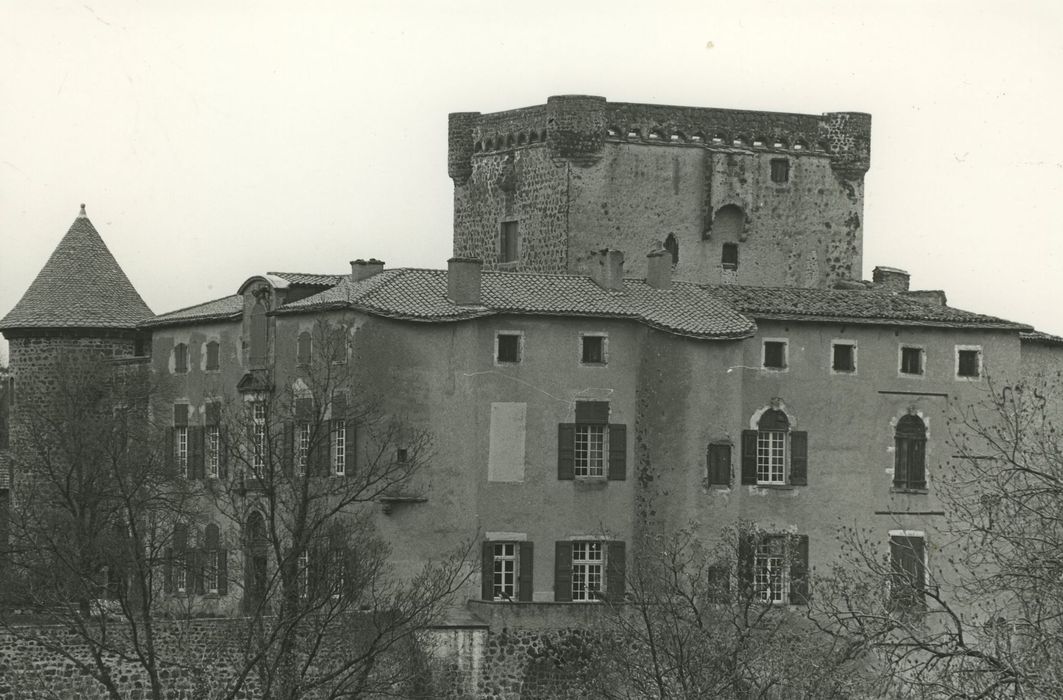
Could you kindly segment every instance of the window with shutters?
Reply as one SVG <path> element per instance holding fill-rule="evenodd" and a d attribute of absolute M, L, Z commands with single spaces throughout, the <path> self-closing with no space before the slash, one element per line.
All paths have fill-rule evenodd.
<path fill-rule="evenodd" d="M 893 485 L 894 489 L 922 491 L 926 489 L 926 425 L 918 415 L 904 415 L 898 422 L 895 431 L 895 465 Z"/>
<path fill-rule="evenodd" d="M 482 595 L 483 600 L 506 601 L 532 601 L 532 580 L 533 550 L 532 543 L 525 541 L 486 540 L 483 544 Z"/>
<path fill-rule="evenodd" d="M 956 348 L 956 377 L 959 379 L 976 380 L 981 377 L 982 352 L 980 346 L 958 345 Z"/>
<path fill-rule="evenodd" d="M 716 442 L 708 445 L 707 452 L 707 468 L 706 483 L 711 486 L 731 486 L 731 460 L 732 446 L 730 442 Z"/>
<path fill-rule="evenodd" d="M 927 585 L 927 567 L 925 535 L 921 532 L 896 531 L 890 533 L 890 561 L 891 565 L 889 593 L 889 601 L 891 610 L 904 613 L 919 612 L 925 608 L 925 596 Z"/>
<path fill-rule="evenodd" d="M 515 262 L 519 260 L 520 249 L 519 226 L 517 221 L 506 221 L 501 223 L 499 241 L 499 263 L 506 263 Z"/>
<path fill-rule="evenodd" d="M 571 424 L 560 424 L 558 435 L 558 478 L 563 480 L 582 479 L 626 480 L 626 425 L 609 423 L 609 402 L 593 401 L 576 401 L 576 422 Z"/>
<path fill-rule="evenodd" d="M 606 598 L 618 601 L 623 600 L 625 593 L 626 555 L 624 542 L 592 539 L 580 540 L 558 541 L 555 546 L 555 600 L 563 602 L 595 602 Z"/>
<path fill-rule="evenodd" d="M 841 340 L 834 340 L 831 345 L 831 371 L 835 374 L 855 374 L 857 370 L 857 346 L 855 341 Z"/>
<path fill-rule="evenodd" d="M 333 468 L 333 474 L 336 476 L 344 476 L 346 472 L 346 453 L 347 449 L 346 440 L 346 433 L 347 429 L 345 420 L 339 419 L 332 421 L 331 438 L 331 457 Z"/>
<path fill-rule="evenodd" d="M 220 344 L 216 341 L 211 341 L 206 344 L 205 361 L 205 371 L 218 371 L 220 368 Z"/>
<path fill-rule="evenodd" d="M 300 366 L 309 366 L 311 363 L 313 342 L 311 332 L 307 331 L 302 331 L 297 338 L 297 364 Z"/>
<path fill-rule="evenodd" d="M 751 601 L 769 604 L 785 604 L 798 605 L 807 604 L 809 595 L 808 573 L 809 569 L 809 539 L 806 535 L 774 534 L 756 531 L 740 533 L 738 572 L 743 593 Z"/>
<path fill-rule="evenodd" d="M 901 376 L 923 376 L 925 369 L 924 364 L 925 352 L 924 348 L 920 346 L 902 345 L 899 350 L 900 355 L 899 372 Z"/>
<path fill-rule="evenodd" d="M 786 370 L 788 361 L 788 343 L 786 339 L 765 339 L 763 342 L 762 365 L 765 369 L 769 369 L 779 371 Z"/>
<path fill-rule="evenodd" d="M 743 430 L 742 459 L 742 483 L 750 485 L 777 486 L 796 485 L 807 485 L 807 432 L 791 430 L 790 420 L 784 411 L 773 408 L 764 411 L 757 422 L 757 429 Z"/>
<path fill-rule="evenodd" d="M 189 370 L 188 346 L 184 343 L 175 344 L 173 351 L 174 363 L 174 373 L 187 373 Z"/>
<path fill-rule="evenodd" d="M 606 456 L 608 447 L 607 426 L 596 424 L 577 424 L 575 438 L 575 453 L 574 472 L 576 477 L 601 477 L 605 475 Z"/>
<path fill-rule="evenodd" d="M 506 331 L 508 332 L 500 332 L 496 334 L 495 352 L 495 358 L 496 364 L 502 365 L 507 364 L 517 364 L 521 362 L 523 353 L 523 333 Z"/>
<path fill-rule="evenodd" d="M 603 366 L 607 364 L 607 334 L 601 333 L 580 333 L 580 347 L 581 357 L 580 362 L 582 365 Z"/>

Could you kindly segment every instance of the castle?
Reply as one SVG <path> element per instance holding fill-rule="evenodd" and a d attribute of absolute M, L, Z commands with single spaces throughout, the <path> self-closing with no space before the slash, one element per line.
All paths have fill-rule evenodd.
<path fill-rule="evenodd" d="M 904 566 L 926 575 L 943 543 L 934 538 L 945 514 L 934 483 L 950 453 L 945 428 L 949 404 L 975 402 L 987 376 L 1019 377 L 1059 364 L 1063 341 L 1022 324 L 949 307 L 942 291 L 913 289 L 904 270 L 876 266 L 871 282 L 862 281 L 863 177 L 870 165 L 870 116 L 848 112 L 808 115 L 616 103 L 597 97 L 560 95 L 543 105 L 492 114 L 450 114 L 448 172 L 454 183 L 454 255 L 445 270 L 389 268 L 363 251 L 344 274 L 267 272 L 234 285 L 234 294 L 157 316 L 146 307 L 82 210 L 25 296 L 0 322 L 10 345 L 14 388 L 36 385 L 57 348 L 72 348 L 139 360 L 172 387 L 166 416 L 174 457 L 189 480 L 201 484 L 243 477 L 225 469 L 216 439 L 219 403 L 253 403 L 285 387 L 306 386 L 307 356 L 327 338 L 333 363 L 369 368 L 386 391 L 388 406 L 435 439 L 435 452 L 408 492 L 381 493 L 375 519 L 400 571 L 411 570 L 477 532 L 481 554 L 465 608 L 488 627 L 544 620 L 573 625 L 600 596 L 620 596 L 641 540 L 697 522 L 706 540 L 739 518 L 779 535 L 793 566 L 761 593 L 769 601 L 800 606 L 809 570 L 833 561 L 837 523 L 859 523 L 879 531 L 884 553 L 896 537 L 905 539 Z M 245 530 L 222 527 L 208 507 L 182 536 L 182 547 L 218 550 L 229 571 L 269 570 L 279 564 L 249 541 L 257 491 L 248 486 Z M 324 398 L 319 408 L 331 427 L 320 473 L 338 479 L 360 468 L 363 442 L 340 401 Z M 252 578 L 233 586 L 215 576 L 212 587 L 167 584 L 219 614 L 236 614 L 255 591 Z M 299 425 L 285 434 L 287 460 L 307 459 Z M 778 552 L 756 550 L 750 570 L 767 572 Z M 20 393 L 11 410 L 13 426 L 29 397 Z M 397 443 L 395 460 L 405 460 L 407 447 Z"/>

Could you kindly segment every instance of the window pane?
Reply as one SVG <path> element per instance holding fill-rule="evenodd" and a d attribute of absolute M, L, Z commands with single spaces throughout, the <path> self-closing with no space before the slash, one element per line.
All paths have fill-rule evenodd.
<path fill-rule="evenodd" d="M 590 601 L 597 600 L 603 588 L 603 546 L 601 542 L 575 542 L 572 546 L 572 601 Z"/>
<path fill-rule="evenodd" d="M 784 483 L 785 467 L 785 449 L 787 433 L 780 431 L 759 431 L 757 442 L 757 483 Z"/>
<path fill-rule="evenodd" d="M 517 563 L 515 543 L 499 543 L 494 545 L 493 560 L 493 598 L 498 599 L 506 599 L 513 600 L 517 598 L 516 581 L 516 571 Z"/>
<path fill-rule="evenodd" d="M 605 475 L 606 431 L 607 426 L 598 424 L 590 425 L 583 425 L 579 424 L 576 426 L 574 475 L 578 477 L 592 477 Z"/>

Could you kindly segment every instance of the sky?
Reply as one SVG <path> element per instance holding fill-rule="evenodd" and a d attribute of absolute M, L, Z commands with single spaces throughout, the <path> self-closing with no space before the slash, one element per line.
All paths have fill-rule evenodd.
<path fill-rule="evenodd" d="M 952 306 L 1033 324 L 1042 330 L 1063 335 L 1063 315 L 1056 300 L 1063 278 L 1063 136 L 1058 136 L 1063 72 L 1063 4 L 1057 0 L 836 2 L 832 0 L 717 2 L 467 2 L 185 1 L 178 3 L 38 0 L 0 5 L 0 316 L 15 306 L 85 202 L 89 217 L 148 305 L 159 313 L 232 294 L 247 277 L 271 270 L 344 274 L 351 259 L 378 257 L 390 266 L 444 267 L 451 252 L 453 188 L 446 169 L 447 114 L 456 111 L 489 112 L 543 103 L 550 94 L 595 94 L 617 101 L 797 112 L 861 111 L 873 114 L 871 168 L 865 179 L 864 278 L 879 264 L 910 270 L 914 289 L 944 289 Z"/>

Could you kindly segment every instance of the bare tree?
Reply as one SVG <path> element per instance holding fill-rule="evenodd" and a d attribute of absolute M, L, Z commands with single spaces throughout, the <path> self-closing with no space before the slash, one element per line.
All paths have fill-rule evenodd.
<path fill-rule="evenodd" d="M 1001 386 L 989 380 L 983 401 L 971 406 L 953 406 L 951 425 L 953 460 L 932 485 L 945 507 L 946 517 L 930 547 L 915 538 L 893 537 L 885 551 L 880 534 L 849 527 L 842 536 L 846 561 L 821 582 L 822 615 L 835 632 L 857 641 L 882 658 L 884 672 L 897 693 L 910 697 L 985 698 L 1063 698 L 1063 449 L 1060 422 L 1063 399 L 1057 376 Z"/>
<path fill-rule="evenodd" d="M 467 544 L 399 580 L 388 563 L 390 550 L 377 533 L 374 521 L 382 504 L 421 499 L 417 477 L 433 456 L 431 435 L 389 406 L 348 360 L 352 329 L 319 322 L 300 339 L 298 371 L 278 379 L 263 371 L 249 378 L 245 402 L 223 407 L 218 447 L 229 469 L 228 479 L 214 481 L 213 502 L 241 539 L 243 563 L 228 570 L 235 588 L 242 591 L 242 607 L 246 618 L 244 663 L 228 693 L 235 698 L 251 681 L 267 698 L 354 697 L 395 693 L 411 696 L 423 671 L 416 636 L 441 616 L 454 593 L 470 575 Z"/>
<path fill-rule="evenodd" d="M 870 679 L 861 672 L 861 649 L 838 637 L 817 630 L 803 612 L 809 596 L 807 567 L 801 555 L 802 539 L 796 535 L 767 533 L 744 521 L 727 528 L 714 546 L 707 546 L 695 525 L 678 532 L 648 538 L 640 547 L 641 555 L 628 571 L 626 599 L 609 602 L 609 625 L 592 657 L 590 681 L 607 698 L 842 698 L 866 691 Z"/>
<path fill-rule="evenodd" d="M 184 484 L 164 467 L 167 447 L 152 420 L 151 400 L 165 393 L 153 385 L 146 365 L 109 360 L 98 354 L 72 351 L 58 355 L 50 373 L 36 381 L 25 379 L 19 390 L 39 400 L 21 402 L 13 443 L 16 475 L 10 521 L 8 563 L 4 594 L 6 607 L 32 612 L 36 620 L 60 624 L 73 634 L 74 644 L 65 643 L 20 626 L 5 624 L 15 634 L 32 633 L 36 640 L 99 682 L 113 699 L 121 697 L 117 666 L 140 668 L 147 680 L 149 698 L 164 697 L 160 672 L 166 663 L 159 651 L 156 620 L 162 604 L 161 573 L 170 530 L 166 524 L 181 516 L 190 499 Z"/>

